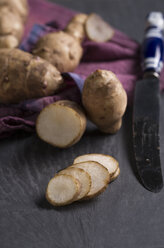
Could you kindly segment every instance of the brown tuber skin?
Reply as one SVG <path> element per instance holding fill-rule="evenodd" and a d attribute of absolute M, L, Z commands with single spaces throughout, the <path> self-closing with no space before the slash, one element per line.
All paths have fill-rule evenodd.
<path fill-rule="evenodd" d="M 8 10 L 16 15 L 20 16 L 20 17 L 25 24 L 27 18 L 29 9 L 28 5 L 28 1 L 26 0 L 1 0 L 0 3 L 0 10 L 3 7 L 8 8 Z"/>
<path fill-rule="evenodd" d="M 97 70 L 89 76 L 85 81 L 83 90 L 82 95 L 82 99 L 83 105 L 90 119 L 102 132 L 114 134 L 121 128 L 122 121 L 122 117 L 126 109 L 127 103 L 127 95 L 122 85 L 118 79 L 115 74 L 110 71 L 104 70 Z"/>
<path fill-rule="evenodd" d="M 62 31 L 58 31 L 60 32 L 51 33 L 46 35 L 40 39 L 39 40 L 36 45 L 33 51 L 33 54 L 45 59 L 55 66 L 60 72 L 66 72 L 73 71 L 78 65 L 80 61 L 82 54 L 82 48 L 79 42 L 73 37 L 69 34 L 66 33 Z"/>
<path fill-rule="evenodd" d="M 48 61 L 52 64 L 61 72 L 67 72 L 72 71 L 77 67 L 80 62 L 81 56 L 82 58 L 83 50 L 81 44 L 81 42 L 85 36 L 84 25 L 87 16 L 83 14 L 78 14 L 70 21 L 68 25 L 65 29 L 65 31 L 62 31 L 50 33 L 39 39 L 39 40 L 34 48 L 33 53 L 33 54 L 41 57 Z"/>
<path fill-rule="evenodd" d="M 18 49 L 0 49 L 0 76 L 1 74 L 0 81 L 0 102 L 5 104 L 14 103 L 18 103 L 24 100 L 42 97 L 54 94 L 59 88 L 63 86 L 63 80 L 61 75 L 59 71 L 52 65 L 46 61 L 38 57 L 32 55 L 28 53 L 22 51 Z"/>
<path fill-rule="evenodd" d="M 28 13 L 28 5 L 26 0 L 1 0 L 0 3 L 0 48 L 14 48 L 18 46 L 21 40 L 23 34 L 24 28 L 24 24 L 26 20 Z"/>
<path fill-rule="evenodd" d="M 78 14 L 74 16 L 69 23 L 64 31 L 68 33 L 80 42 L 82 42 L 85 36 L 86 36 L 85 29 L 85 23 L 87 19 L 88 16 L 85 14 Z"/>

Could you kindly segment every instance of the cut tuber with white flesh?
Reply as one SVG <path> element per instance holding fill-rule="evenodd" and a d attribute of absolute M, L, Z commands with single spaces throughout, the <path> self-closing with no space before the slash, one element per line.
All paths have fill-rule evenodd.
<path fill-rule="evenodd" d="M 50 203 L 55 206 L 62 206 L 67 205 L 73 202 L 77 197 L 80 191 L 80 184 L 77 179 L 70 175 L 56 175 L 55 177 L 51 179 L 47 187 L 46 194 L 46 198 L 48 201 Z"/>
<path fill-rule="evenodd" d="M 72 167 L 79 168 L 80 168 L 86 171 L 91 177 L 91 187 L 89 192 L 86 197 L 82 198 L 85 199 L 89 199 L 94 197 L 98 195 L 105 190 L 110 180 L 110 175 L 107 169 L 102 165 L 97 162 L 91 161 L 86 161 L 88 162 L 76 163 L 78 164 L 73 164 Z"/>
<path fill-rule="evenodd" d="M 79 181 L 80 185 L 81 185 L 79 194 L 77 196 L 76 200 L 80 200 L 81 199 L 85 196 L 87 195 L 90 190 L 91 186 L 91 177 L 87 172 L 80 168 L 69 167 L 63 170 L 58 173 L 59 175 L 63 174 L 64 175 L 71 175 Z"/>
<path fill-rule="evenodd" d="M 113 181 L 119 176 L 120 172 L 120 168 L 118 166 L 118 168 L 111 178 L 111 183 Z"/>
<path fill-rule="evenodd" d="M 53 145 L 54 146 L 61 148 L 69 147 L 78 142 L 82 136 L 86 128 L 86 118 L 84 113 L 80 106 L 74 102 L 66 100 L 63 100 L 49 105 L 42 110 L 37 119 L 36 126 L 36 130 L 39 137 L 46 142 Z"/>
<path fill-rule="evenodd" d="M 111 177 L 114 175 L 117 170 L 119 166 L 118 161 L 113 158 L 112 156 L 101 154 L 87 154 L 79 156 L 76 158 L 75 159 L 73 163 L 78 163 L 90 161 L 94 161 L 99 163 L 101 164 L 108 169 L 108 171 Z"/>
<path fill-rule="evenodd" d="M 100 154 L 86 154 L 75 158 L 74 163 L 70 166 L 58 172 L 50 181 L 47 188 L 46 195 L 48 202 L 55 206 L 63 206 L 79 200 L 87 200 L 97 196 L 103 192 L 107 188 L 108 184 L 116 179 L 120 175 L 120 170 L 118 162 L 112 157 L 108 155 Z"/>
<path fill-rule="evenodd" d="M 109 40 L 113 37 L 114 33 L 114 31 L 112 27 L 107 23 L 98 15 L 93 13 L 89 15 L 85 23 L 85 28 L 87 37 L 91 40 L 97 42 L 105 42 Z"/>

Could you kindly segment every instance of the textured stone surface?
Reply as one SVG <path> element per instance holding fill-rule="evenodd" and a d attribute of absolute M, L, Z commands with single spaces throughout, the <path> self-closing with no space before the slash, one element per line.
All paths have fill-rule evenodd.
<path fill-rule="evenodd" d="M 24 134 L 0 141 L 0 248 L 16 248 L 20 247 L 27 248 L 106 248 L 164 248 L 163 234 L 164 226 L 164 190 L 157 194 L 152 193 L 144 189 L 139 183 L 135 175 L 135 171 L 133 157 L 131 128 L 132 109 L 127 109 L 121 130 L 115 135 L 105 135 L 100 133 L 94 126 L 89 123 L 85 134 L 79 143 L 72 147 L 64 150 L 57 149 L 39 140 L 36 135 L 31 136 Z M 66 207 L 56 208 L 51 207 L 46 201 L 44 196 L 46 187 L 49 180 L 59 169 L 63 168 L 72 163 L 76 156 L 86 153 L 95 153 L 104 153 L 112 155 L 119 161 L 120 165 L 121 173 L 118 179 L 112 183 L 102 195 L 95 199 L 82 203 L 77 203 Z M 81 1 L 59 0 L 55 2 L 72 8 L 90 13 L 95 11 L 103 16 L 115 26 L 135 38 L 141 39 L 143 30 L 142 26 L 144 21 L 144 17 L 149 10 L 164 10 L 163 4 L 163 0 L 138 0 L 137 2 L 132 0 L 85 0 Z M 162 164 L 164 164 L 164 97 L 162 94 L 161 99 L 161 156 Z"/>

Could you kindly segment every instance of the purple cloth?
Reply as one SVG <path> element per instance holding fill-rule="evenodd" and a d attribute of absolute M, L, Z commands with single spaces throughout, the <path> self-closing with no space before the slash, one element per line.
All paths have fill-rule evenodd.
<path fill-rule="evenodd" d="M 124 34 L 117 30 L 115 30 L 115 34 L 110 42 L 102 43 L 97 43 L 87 40 L 85 40 L 83 44 L 84 50 L 82 61 L 74 73 L 66 74 L 64 75 L 67 86 L 62 91 L 55 95 L 38 99 L 33 99 L 14 105 L 8 105 L 0 104 L 0 138 L 8 137 L 18 130 L 23 130 L 29 132 L 35 131 L 35 123 L 38 113 L 47 105 L 58 100 L 65 99 L 69 99 L 80 103 L 80 97 L 81 97 L 79 89 L 82 90 L 83 80 L 91 73 L 97 69 L 105 69 L 113 71 L 118 77 L 122 83 L 128 95 L 128 103 L 131 104 L 133 97 L 135 82 L 141 74 L 139 44 Z M 29 51 L 38 38 L 48 32 L 59 29 L 63 29 L 75 13 L 74 11 L 68 9 L 52 3 L 41 0 L 29 0 L 30 9 L 30 13 L 26 27 L 22 43 L 21 48 Z M 164 73 L 161 74 L 161 88 L 164 89 Z M 45 23 L 49 23 L 49 25 L 45 27 Z M 32 26 L 35 24 L 40 24 L 38 25 Z"/>

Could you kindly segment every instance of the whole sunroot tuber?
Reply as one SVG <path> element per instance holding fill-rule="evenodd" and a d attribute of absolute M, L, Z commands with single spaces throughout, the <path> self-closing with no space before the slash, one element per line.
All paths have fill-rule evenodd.
<path fill-rule="evenodd" d="M 4 8 L 4 7 L 8 9 L 11 12 L 18 15 L 22 20 L 24 22 L 26 21 L 28 14 L 28 1 L 26 0 L 1 0 L 0 3 L 0 8 Z"/>
<path fill-rule="evenodd" d="M 18 46 L 21 40 L 23 34 L 24 28 L 24 24 L 26 20 L 28 13 L 28 5 L 26 0 L 1 0 L 0 3 L 0 48 L 14 48 Z"/>
<path fill-rule="evenodd" d="M 85 31 L 85 25 L 84 25 L 86 21 L 88 16 L 85 14 L 81 14 L 83 13 L 79 14 L 78 14 L 74 16 L 68 24 L 65 30 L 65 32 L 66 32 L 75 38 L 80 42 L 82 42 L 85 36 L 86 36 Z"/>
<path fill-rule="evenodd" d="M 85 81 L 83 90 L 82 95 L 82 99 L 83 105 L 91 121 L 96 124 L 99 129 L 103 132 L 108 133 L 116 133 L 120 129 L 122 122 L 122 117 L 126 109 L 127 103 L 127 95 L 122 85 L 118 79 L 115 74 L 110 71 L 104 70 L 97 70 L 89 76 Z"/>
<path fill-rule="evenodd" d="M 82 56 L 83 50 L 81 45 L 81 41 L 82 41 L 85 35 L 85 33 L 84 24 L 87 16 L 83 14 L 78 14 L 70 21 L 68 25 L 65 29 L 65 31 L 52 32 L 39 39 L 39 40 L 34 48 L 33 53 L 33 54 L 41 57 L 45 59 L 54 65 L 60 72 L 64 72 L 73 71 L 78 65 Z"/>
<path fill-rule="evenodd" d="M 32 55 L 28 53 L 22 51 L 18 49 L 0 49 L 0 102 L 5 104 L 12 103 L 17 103 L 24 100 L 28 99 L 41 97 L 51 95 L 60 88 L 63 83 L 62 77 L 59 71 L 52 65 L 48 62 L 38 57 Z"/>
<path fill-rule="evenodd" d="M 60 72 L 64 72 L 73 71 L 77 66 L 78 65 L 82 55 L 82 48 L 79 42 L 73 37 L 69 34 L 66 33 L 62 31 L 58 31 L 60 32 L 52 33 L 48 34 L 41 38 L 36 45 L 33 51 L 33 54 L 45 59 L 55 66 Z"/>

